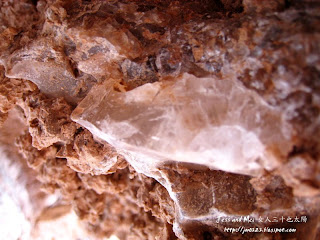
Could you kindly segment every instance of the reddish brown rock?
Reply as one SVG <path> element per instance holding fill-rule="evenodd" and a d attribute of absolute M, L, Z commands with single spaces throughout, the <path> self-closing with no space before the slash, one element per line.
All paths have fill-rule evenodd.
<path fill-rule="evenodd" d="M 20 202 L 26 216 L 32 218 L 32 224 L 65 215 L 72 208 L 90 231 L 100 237 L 115 235 L 120 239 L 301 239 L 317 240 L 320 236 L 320 141 L 320 84 L 320 39 L 319 2 L 311 0 L 292 1 L 288 0 L 222 0 L 218 1 L 200 0 L 93 1 L 25 0 L 0 2 L 0 141 L 5 153 L 0 169 L 17 169 L 21 176 L 15 176 L 11 170 L 6 171 L 15 186 L 5 185 L 8 190 L 21 185 L 33 199 Z M 39 192 L 40 186 L 49 193 L 54 193 L 59 200 L 50 206 L 46 205 L 45 194 Z M 295 233 L 264 233 L 260 228 L 296 229 Z M 227 231 L 232 227 L 242 231 L 233 233 Z M 258 229 L 251 232 L 240 232 L 251 228 Z M 238 222 L 241 217 L 252 221 Z"/>

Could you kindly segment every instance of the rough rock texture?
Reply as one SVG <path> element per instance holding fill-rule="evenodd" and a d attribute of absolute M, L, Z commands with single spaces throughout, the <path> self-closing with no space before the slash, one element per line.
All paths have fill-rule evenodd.
<path fill-rule="evenodd" d="M 320 47 L 320 3 L 316 0 L 160 0 L 64 1 L 60 0 L 18 1 L 0 1 L 0 108 L 1 144 L 11 150 L 13 166 L 24 170 L 27 164 L 31 169 L 23 171 L 23 178 L 35 185 L 22 184 L 34 198 L 31 209 L 41 205 L 35 215 L 40 215 L 39 221 L 67 211 L 71 206 L 90 231 L 99 237 L 115 235 L 120 239 L 304 239 L 316 240 L 320 238 Z M 47 207 L 37 189 L 40 182 L 45 192 L 59 195 L 58 206 Z M 294 233 L 273 233 L 254 230 L 265 229 L 297 229 Z M 23 119 L 18 127 L 12 123 Z M 238 222 L 243 217 L 250 220 Z M 0 160 L 4 166 L 7 160 Z"/>

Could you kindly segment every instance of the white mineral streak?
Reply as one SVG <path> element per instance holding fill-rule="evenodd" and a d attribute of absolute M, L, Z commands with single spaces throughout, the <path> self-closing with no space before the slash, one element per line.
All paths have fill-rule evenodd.
<path fill-rule="evenodd" d="M 19 239 L 26 240 L 30 234 L 31 230 L 31 225 L 30 216 L 32 216 L 32 210 L 30 201 L 30 197 L 27 191 L 23 186 L 18 184 L 17 180 L 21 174 L 21 169 L 16 168 L 5 152 L 4 148 L 0 144 L 0 233 L 1 239 Z"/>

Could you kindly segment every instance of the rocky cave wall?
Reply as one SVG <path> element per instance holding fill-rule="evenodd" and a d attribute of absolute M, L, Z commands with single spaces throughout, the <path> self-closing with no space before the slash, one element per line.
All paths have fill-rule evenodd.
<path fill-rule="evenodd" d="M 19 204 L 33 227 L 46 219 L 53 219 L 73 209 L 88 231 L 100 238 L 115 235 L 120 239 L 304 239 L 316 240 L 320 238 L 320 141 L 320 2 L 315 0 L 206 0 L 172 1 L 158 0 L 62 1 L 58 0 L 20 1 L 1 1 L 0 24 L 0 103 L 2 184 L 0 188 L 19 196 Z M 295 228 L 296 233 L 228 232 L 229 226 L 236 229 Z M 7 175 L 28 194 L 22 196 L 12 184 L 5 181 Z M 250 222 L 222 221 L 228 219 L 239 219 L 242 215 L 254 220 Z M 57 196 L 54 204 L 44 200 L 51 195 Z M 10 168 L 18 169 L 14 175 Z M 288 222 L 289 217 L 297 221 Z"/>

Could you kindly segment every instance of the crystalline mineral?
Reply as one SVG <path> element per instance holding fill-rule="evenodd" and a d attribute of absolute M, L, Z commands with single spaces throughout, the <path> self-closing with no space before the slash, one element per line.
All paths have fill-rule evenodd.
<path fill-rule="evenodd" d="M 122 92 L 115 88 L 117 82 L 112 79 L 106 80 L 103 84 L 93 87 L 87 96 L 73 112 L 72 119 L 89 130 L 97 137 L 112 144 L 138 172 L 154 178 L 164 185 L 176 203 L 177 211 L 176 221 L 177 225 L 176 232 L 191 219 L 206 219 L 212 221 L 222 216 L 217 209 L 227 213 L 246 214 L 250 213 L 255 215 L 254 210 L 255 194 L 248 179 L 242 180 L 241 175 L 259 176 L 265 171 L 273 171 L 280 167 L 285 158 L 293 147 L 295 135 L 279 110 L 269 105 L 257 94 L 253 91 L 245 88 L 242 84 L 230 79 L 219 80 L 215 78 L 198 78 L 189 74 L 182 74 L 176 81 L 149 83 L 127 92 Z M 212 175 L 212 179 L 205 183 L 200 181 L 177 190 L 176 183 L 183 184 L 183 178 L 187 176 L 174 177 L 167 163 L 176 164 L 194 164 L 214 170 L 218 170 L 235 174 L 220 176 L 218 172 Z M 219 203 L 223 199 L 213 182 L 230 181 L 224 179 L 233 178 L 239 183 L 239 189 L 253 194 L 246 194 L 247 199 L 225 200 Z M 235 196 L 245 196 L 233 186 Z"/>
<path fill-rule="evenodd" d="M 184 74 L 173 82 L 163 82 L 149 83 L 128 92 L 115 91 L 113 87 L 114 81 L 108 80 L 102 85 L 95 86 L 85 99 L 81 102 L 73 113 L 72 119 L 89 130 L 97 136 L 113 145 L 126 156 L 128 161 L 140 171 L 148 175 L 159 165 L 167 161 L 172 161 L 194 163 L 204 165 L 210 168 L 230 172 L 255 176 L 265 169 L 270 171 L 276 168 L 288 153 L 294 143 L 290 141 L 294 136 L 279 110 L 270 106 L 254 92 L 246 89 L 239 83 L 230 79 L 219 80 L 214 78 L 198 78 L 189 74 Z"/>
<path fill-rule="evenodd" d="M 11 215 L 18 221 L 28 223 L 26 229 L 19 228 L 14 232 L 6 227 L 3 232 L 22 239 L 24 233 L 34 239 L 45 237 L 60 238 L 57 232 L 46 233 L 45 225 L 61 230 L 67 221 L 74 221 L 74 212 L 89 232 L 99 239 L 115 235 L 120 239 L 180 239 L 184 240 L 233 239 L 293 239 L 320 240 L 320 84 L 320 33 L 319 2 L 311 0 L 172 0 L 114 0 L 110 1 L 60 0 L 0 1 L 0 176 L 4 199 L 18 199 L 16 205 L 22 209 L 19 218 L 15 207 Z M 293 233 L 269 232 L 276 229 L 297 230 Z M 13 227 L 14 221 L 7 221 Z"/>

